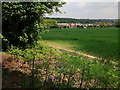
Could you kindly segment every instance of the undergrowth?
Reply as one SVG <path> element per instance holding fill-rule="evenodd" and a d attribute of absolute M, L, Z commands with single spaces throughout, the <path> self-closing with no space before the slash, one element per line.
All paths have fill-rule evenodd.
<path fill-rule="evenodd" d="M 89 62 L 91 61 L 86 61 L 86 60 L 71 56 L 68 55 L 68 53 L 62 53 L 58 52 L 58 50 L 52 48 L 41 44 L 42 43 L 39 43 L 33 47 L 28 48 L 24 50 L 20 49 L 16 47 L 13 47 L 8 50 L 8 52 L 12 55 L 16 56 L 20 59 L 24 59 L 24 62 L 28 62 L 31 66 L 31 74 L 32 80 L 31 78 L 27 78 L 22 81 L 21 85 L 22 87 L 41 88 L 41 87 L 46 88 L 46 87 L 51 88 L 69 88 L 73 87 L 78 88 L 115 88 L 119 87 L 117 86 L 119 82 L 118 81 L 118 73 L 113 69 L 106 65 L 102 65 L 99 63 L 95 61 Z M 32 81 L 32 85 L 31 87 L 29 83 L 26 84 L 22 84 L 25 82 L 31 82 Z"/>

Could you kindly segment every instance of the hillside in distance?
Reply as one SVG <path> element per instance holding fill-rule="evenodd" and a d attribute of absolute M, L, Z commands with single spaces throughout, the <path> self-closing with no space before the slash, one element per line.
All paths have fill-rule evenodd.
<path fill-rule="evenodd" d="M 89 23 L 99 23 L 103 22 L 114 23 L 116 22 L 116 19 L 82 19 L 68 18 L 54 18 L 46 17 L 46 19 L 53 19 L 58 21 L 58 23 L 84 23 L 82 24 Z"/>

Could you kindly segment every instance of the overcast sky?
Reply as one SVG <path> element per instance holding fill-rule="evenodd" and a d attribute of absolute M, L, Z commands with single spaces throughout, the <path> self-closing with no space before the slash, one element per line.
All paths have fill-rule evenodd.
<path fill-rule="evenodd" d="M 77 0 L 71 1 L 73 0 L 69 1 L 71 0 L 67 1 L 69 0 L 63 0 L 67 2 L 67 4 L 62 7 L 61 10 L 63 13 L 61 14 L 59 13 L 51 15 L 53 16 L 48 15 L 46 16 L 53 17 L 64 17 L 71 18 L 86 19 L 117 19 L 118 17 L 118 4 L 117 0 L 110 0 L 108 0 L 112 2 L 109 2 L 95 2 L 95 0 L 90 1 L 92 2 L 87 2 L 87 0 L 83 1 L 84 0 L 76 1 Z M 113 2 L 111 1 L 115 1 Z"/>

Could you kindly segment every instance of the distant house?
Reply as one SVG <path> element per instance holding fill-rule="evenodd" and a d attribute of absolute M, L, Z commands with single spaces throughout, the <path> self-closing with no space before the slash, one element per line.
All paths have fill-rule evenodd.
<path fill-rule="evenodd" d="M 77 27 L 79 25 L 80 26 L 82 24 L 78 23 L 58 23 L 58 26 L 62 27 L 65 26 L 69 26 L 70 28 L 75 27 Z"/>
<path fill-rule="evenodd" d="M 99 24 L 89 24 L 91 23 L 87 24 L 75 23 L 58 23 L 58 26 L 62 28 L 67 27 L 72 28 L 76 28 L 76 27 L 80 28 L 78 27 L 82 28 L 80 27 L 84 28 L 97 27 L 101 27 L 101 25 Z M 109 25 L 111 25 L 110 23 Z"/>
<path fill-rule="evenodd" d="M 72 23 L 68 25 L 72 26 L 70 27 L 77 26 L 73 23 Z"/>
<path fill-rule="evenodd" d="M 69 24 L 67 23 L 58 23 L 58 26 L 69 26 Z"/>

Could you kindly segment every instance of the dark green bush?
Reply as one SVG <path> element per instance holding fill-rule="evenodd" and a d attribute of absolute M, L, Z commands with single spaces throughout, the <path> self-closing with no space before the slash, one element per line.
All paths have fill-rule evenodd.
<path fill-rule="evenodd" d="M 2 2 L 2 24 L 3 46 L 3 50 L 5 50 L 12 45 L 15 46 L 20 47 L 24 49 L 28 47 L 26 46 L 32 45 L 37 42 L 40 38 L 40 34 L 44 31 L 46 27 L 45 27 L 44 23 L 41 22 L 41 19 L 45 13 L 50 13 L 55 12 L 53 11 L 59 12 L 59 8 L 62 7 L 63 4 L 66 4 L 63 2 Z"/>

